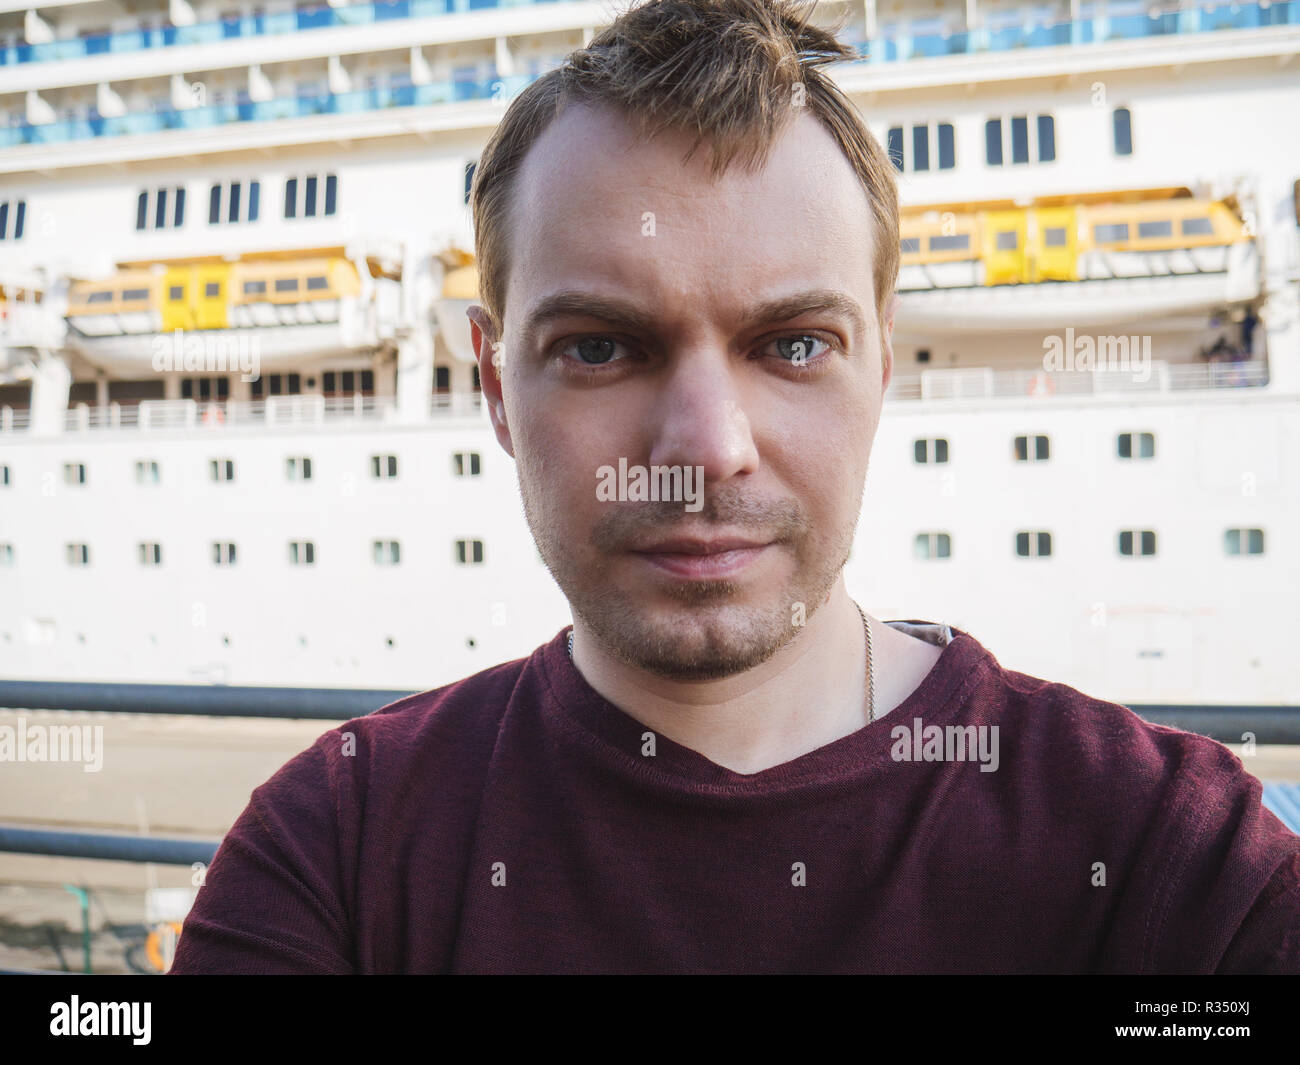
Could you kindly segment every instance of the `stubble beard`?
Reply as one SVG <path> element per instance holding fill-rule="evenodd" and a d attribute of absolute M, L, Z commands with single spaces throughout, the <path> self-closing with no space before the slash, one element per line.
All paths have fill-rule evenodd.
<path fill-rule="evenodd" d="M 757 505 L 731 486 L 716 486 L 706 494 L 704 509 L 686 516 L 681 503 L 607 503 L 588 540 L 570 534 L 564 518 L 582 510 L 564 508 L 562 493 L 544 488 L 524 461 L 519 461 L 518 470 L 525 515 L 542 558 L 571 606 L 608 654 L 632 667 L 666 679 L 703 680 L 738 675 L 766 661 L 802 632 L 802 626 L 825 604 L 848 558 L 863 498 L 860 486 L 852 519 L 826 538 L 817 537 L 803 509 L 792 499 Z M 794 557 L 793 571 L 778 592 L 771 593 L 747 580 L 663 581 L 644 597 L 671 604 L 650 609 L 617 584 L 616 572 L 627 569 L 626 548 L 635 529 L 643 536 L 680 527 L 686 518 L 694 524 L 727 525 L 778 538 L 769 549 Z"/>

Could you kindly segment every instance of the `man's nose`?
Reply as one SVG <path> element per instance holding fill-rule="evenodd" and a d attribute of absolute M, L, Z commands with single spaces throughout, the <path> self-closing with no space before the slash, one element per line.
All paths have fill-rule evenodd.
<path fill-rule="evenodd" d="M 743 364 L 722 347 L 698 346 L 674 360 L 653 407 L 655 422 L 649 429 L 654 441 L 650 458 L 651 465 L 702 467 L 705 483 L 722 482 L 734 476 L 757 471 L 759 460 L 748 409 L 753 398 L 743 390 Z"/>

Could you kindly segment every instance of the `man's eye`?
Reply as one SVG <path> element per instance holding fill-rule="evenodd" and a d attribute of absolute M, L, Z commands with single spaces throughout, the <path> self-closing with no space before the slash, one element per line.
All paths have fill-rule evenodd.
<path fill-rule="evenodd" d="M 608 337 L 593 336 L 581 338 L 567 344 L 560 350 L 564 352 L 573 351 L 575 357 L 570 360 L 583 365 L 600 365 L 615 361 L 617 352 L 622 348 L 618 341 Z"/>
<path fill-rule="evenodd" d="M 824 348 L 830 348 L 826 342 L 817 337 L 808 335 L 793 335 L 779 338 L 772 342 L 775 347 L 778 357 L 796 366 L 811 363 L 821 355 L 816 346 L 820 345 Z"/>

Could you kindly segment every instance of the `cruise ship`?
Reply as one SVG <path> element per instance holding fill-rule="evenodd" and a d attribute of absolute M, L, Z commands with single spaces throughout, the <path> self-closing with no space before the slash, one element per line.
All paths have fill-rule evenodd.
<path fill-rule="evenodd" d="M 479 293 L 468 200 L 478 155 L 515 94 L 610 24 L 623 3 L 469 0 L 298 3 L 293 0 L 0 0 L 0 676 L 17 679 L 428 689 L 528 653 L 568 623 L 568 606 L 542 563 L 524 520 L 513 463 L 496 442 L 483 408 L 465 312 Z M 942 621 L 972 633 L 1008 667 L 1128 704 L 1300 704 L 1300 301 L 1300 2 L 821 0 L 813 16 L 854 46 L 857 57 L 829 69 L 896 163 L 903 220 L 895 362 L 847 576 L 850 593 L 878 618 Z"/>

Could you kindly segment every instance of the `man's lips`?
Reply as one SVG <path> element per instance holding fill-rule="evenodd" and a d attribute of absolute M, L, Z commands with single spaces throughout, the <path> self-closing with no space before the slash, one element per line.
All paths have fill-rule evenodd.
<path fill-rule="evenodd" d="M 771 544 L 764 541 L 734 537 L 710 539 L 677 537 L 661 540 L 632 549 L 631 553 L 660 570 L 681 578 L 694 579 L 717 579 L 735 577 L 758 559 Z"/>

